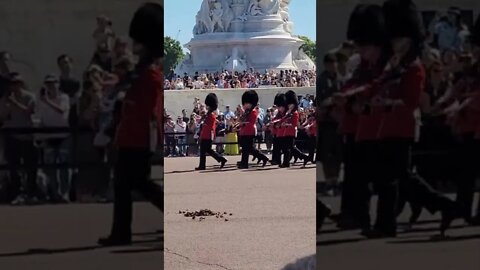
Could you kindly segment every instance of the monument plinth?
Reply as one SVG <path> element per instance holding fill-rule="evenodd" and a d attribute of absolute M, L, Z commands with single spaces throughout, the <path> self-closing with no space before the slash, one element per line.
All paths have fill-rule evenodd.
<path fill-rule="evenodd" d="M 223 70 L 234 71 L 241 71 L 253 68 L 257 70 L 269 70 L 290 69 L 294 70 L 309 69 L 315 69 L 314 62 L 299 49 L 304 41 L 292 35 L 293 23 L 288 20 L 288 8 L 289 0 L 204 0 L 200 10 L 196 16 L 196 24 L 193 31 L 195 36 L 185 46 L 190 52 L 186 57 L 177 67 L 175 71 L 178 74 L 200 72 L 214 72 Z"/>

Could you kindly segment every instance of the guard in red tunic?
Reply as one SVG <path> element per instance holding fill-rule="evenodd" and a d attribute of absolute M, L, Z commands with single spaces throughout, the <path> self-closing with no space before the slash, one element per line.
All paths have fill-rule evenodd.
<path fill-rule="evenodd" d="M 163 191 L 161 187 L 150 180 L 152 150 L 156 150 L 157 136 L 159 131 L 154 128 L 161 128 L 157 123 L 162 104 L 157 104 L 163 99 L 158 95 L 163 95 L 163 78 L 160 65 L 158 60 L 163 56 L 163 6 L 153 3 L 148 3 L 143 5 L 137 10 L 131 23 L 129 33 L 134 43 L 134 53 L 138 55 L 139 61 L 136 67 L 137 77 L 132 86 L 126 93 L 123 104 L 121 117 L 116 134 L 115 143 L 118 151 L 117 162 L 115 168 L 114 190 L 115 194 L 114 204 L 113 223 L 110 235 L 106 238 L 99 239 L 98 243 L 103 246 L 126 245 L 131 243 L 132 201 L 131 192 L 133 188 L 139 191 L 158 208 L 163 211 Z"/>
<path fill-rule="evenodd" d="M 218 107 L 218 101 L 217 97 L 213 92 L 207 95 L 205 102 L 208 111 L 203 120 L 201 127 L 199 141 L 200 139 L 200 159 L 199 166 L 195 170 L 206 170 L 206 153 L 213 157 L 216 161 L 220 163 L 220 168 L 223 168 L 227 160 L 219 154 L 212 149 L 212 143 L 215 137 L 216 128 L 217 124 L 217 117 L 215 113 Z"/>
<path fill-rule="evenodd" d="M 298 101 L 298 97 L 294 91 L 291 90 L 286 92 L 285 96 L 286 98 L 287 110 L 281 122 L 281 127 L 283 127 L 282 146 L 282 151 L 284 156 L 282 164 L 279 166 L 282 168 L 290 167 L 290 161 L 293 155 L 298 157 L 303 160 L 309 158 L 297 149 L 295 145 L 295 141 L 297 134 L 297 129 L 299 124 Z"/>
<path fill-rule="evenodd" d="M 346 97 L 341 99 L 336 109 L 341 115 L 340 130 L 344 136 L 345 148 L 345 172 L 342 192 L 341 215 L 337 224 L 339 228 L 349 228 L 359 226 L 364 233 L 370 231 L 370 200 L 371 192 L 368 185 L 378 178 L 378 149 L 379 141 L 377 137 L 381 119 L 381 109 L 370 107 L 368 94 L 360 92 L 350 95 L 351 90 L 370 83 L 381 74 L 389 56 L 385 49 L 387 45 L 386 31 L 383 12 L 381 6 L 361 4 L 356 7 L 350 17 L 347 37 L 355 43 L 361 60 L 359 65 L 354 71 L 350 80 L 342 87 L 341 92 L 334 99 L 340 96 Z"/>
<path fill-rule="evenodd" d="M 315 152 L 317 141 L 317 125 L 316 112 L 314 112 L 309 115 L 305 124 L 304 127 L 306 131 L 308 136 L 308 140 L 307 144 L 308 148 L 308 158 L 304 159 L 304 166 L 306 166 L 308 162 L 313 162 L 311 163 L 315 164 Z"/>
<path fill-rule="evenodd" d="M 274 165 L 281 165 L 281 143 L 279 135 L 280 131 L 280 126 L 279 122 L 283 117 L 285 112 L 286 104 L 285 94 L 280 93 L 275 96 L 274 103 L 275 107 L 276 105 L 277 112 L 269 125 L 272 134 L 273 140 L 273 144 L 271 164 Z"/>
<path fill-rule="evenodd" d="M 243 114 L 240 119 L 239 128 L 239 143 L 242 150 L 241 160 L 238 165 L 238 169 L 248 169 L 249 165 L 248 160 L 249 155 L 253 155 L 257 159 L 263 162 L 263 168 L 269 160 L 267 157 L 254 147 L 254 140 L 257 133 L 256 126 L 257 121 L 258 117 L 258 111 L 254 108 L 258 103 L 259 98 L 255 90 L 250 90 L 245 92 L 242 96 Z"/>

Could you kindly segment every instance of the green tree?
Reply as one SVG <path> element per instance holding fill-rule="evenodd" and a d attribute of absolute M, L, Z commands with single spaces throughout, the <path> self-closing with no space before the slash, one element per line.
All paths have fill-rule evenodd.
<path fill-rule="evenodd" d="M 304 44 L 300 47 L 305 53 L 307 55 L 315 62 L 316 60 L 316 42 L 305 36 L 299 36 L 297 37 L 304 41 Z"/>
<path fill-rule="evenodd" d="M 179 62 L 183 59 L 184 55 L 182 48 L 182 47 L 179 41 L 167 36 L 165 37 L 164 38 L 164 47 L 166 55 L 165 54 L 164 64 L 164 68 L 165 72 L 167 72 L 172 69 L 174 69 Z"/>

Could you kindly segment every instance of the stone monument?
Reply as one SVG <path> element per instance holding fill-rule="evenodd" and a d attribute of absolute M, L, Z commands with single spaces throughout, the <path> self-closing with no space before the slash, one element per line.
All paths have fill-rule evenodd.
<path fill-rule="evenodd" d="M 293 24 L 289 18 L 288 6 L 291 0 L 204 0 L 196 16 L 196 24 L 193 29 L 193 38 L 185 46 L 190 52 L 176 68 L 175 73 L 178 74 L 200 72 L 212 72 L 224 70 L 233 71 L 242 71 L 252 68 L 259 71 L 289 69 L 295 70 L 310 69 L 315 69 L 315 64 L 300 48 L 304 41 L 293 35 Z"/>

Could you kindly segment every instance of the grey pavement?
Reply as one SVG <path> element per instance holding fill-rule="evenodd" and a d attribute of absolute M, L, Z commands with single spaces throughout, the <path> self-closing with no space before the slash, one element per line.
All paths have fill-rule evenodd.
<path fill-rule="evenodd" d="M 101 236 L 105 236 L 110 230 L 112 210 L 112 204 L 72 204 L 68 205 L 20 206 L 0 206 L 0 270 L 54 270 L 58 269 L 81 270 L 99 270 L 112 269 L 119 270 L 148 269 L 157 270 L 163 265 L 162 240 L 164 235 L 157 231 L 162 228 L 163 217 L 160 211 L 146 203 L 136 203 L 134 207 L 133 237 L 134 245 L 112 248 L 102 248 L 96 245 L 96 240 Z"/>
<path fill-rule="evenodd" d="M 359 230 L 344 231 L 339 232 L 332 222 L 327 220 L 322 233 L 317 236 L 317 264 L 319 269 L 352 270 L 350 269 L 373 270 L 470 270 L 480 269 L 480 227 L 467 227 L 462 220 L 456 220 L 452 225 L 452 229 L 448 230 L 446 239 L 438 239 L 438 232 L 440 215 L 431 215 L 424 209 L 418 224 L 414 226 L 410 232 L 401 231 L 396 238 L 392 238 L 377 240 L 367 240 L 359 235 Z M 334 213 L 338 213 L 340 205 L 340 197 L 322 197 L 323 201 L 331 206 Z M 399 223 L 405 223 L 408 219 L 410 212 L 408 206 L 399 219 Z M 375 212 L 372 208 L 372 217 Z M 374 200 L 372 205 L 376 205 Z"/>
<path fill-rule="evenodd" d="M 237 170 L 234 166 L 239 157 L 229 157 L 229 164 L 220 171 L 212 158 L 207 157 L 207 171 L 201 172 L 192 171 L 198 164 L 198 158 L 165 158 L 165 203 L 166 207 L 165 218 L 165 269 L 172 270 L 234 269 L 239 270 L 278 270 L 292 262 L 315 253 L 315 170 L 313 164 L 303 170 L 299 165 L 286 170 L 271 166 L 264 168 L 252 167 L 248 170 Z M 209 217 L 202 221 L 185 217 L 177 211 L 208 209 L 218 212 L 234 213 L 226 220 Z"/>

